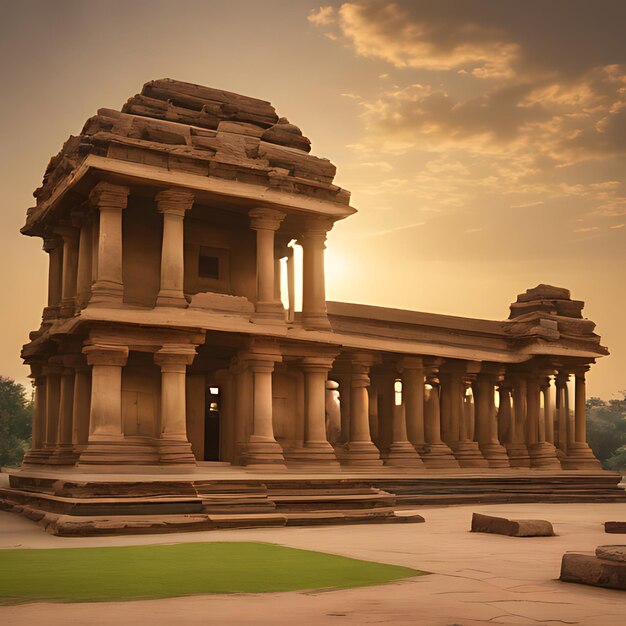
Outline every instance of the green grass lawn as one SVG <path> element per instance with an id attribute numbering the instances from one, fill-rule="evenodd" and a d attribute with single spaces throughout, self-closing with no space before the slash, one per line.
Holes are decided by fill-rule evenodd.
<path id="1" fill-rule="evenodd" d="M 306 589 L 335 589 L 380 584 L 420 575 L 424 572 L 405 567 L 364 561 L 323 553 L 252 542 L 210 542 L 167 545 L 150 545 L 125 547 L 0 550 L 0 604 L 12 604 L 41 601 L 71 602 L 106 601 L 158 598 L 210 593 L 249 593 L 290 591 Z"/>

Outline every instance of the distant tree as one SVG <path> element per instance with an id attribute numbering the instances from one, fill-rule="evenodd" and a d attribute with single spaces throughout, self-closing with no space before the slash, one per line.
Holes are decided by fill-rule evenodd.
<path id="1" fill-rule="evenodd" d="M 588 442 L 597 458 L 609 469 L 620 471 L 626 470 L 626 391 L 622 391 L 622 399 L 603 401 L 598 398 L 590 398 L 587 402 L 587 436 Z"/>
<path id="2" fill-rule="evenodd" d="M 31 430 L 33 406 L 32 401 L 28 396 L 24 386 L 8 378 L 0 376 L 0 466 L 16 466 L 21 463 L 25 452 L 30 446 L 31 440 Z"/>

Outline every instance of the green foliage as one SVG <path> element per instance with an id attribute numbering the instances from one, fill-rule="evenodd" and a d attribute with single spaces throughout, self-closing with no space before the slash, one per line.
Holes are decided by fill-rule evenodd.
<path id="1" fill-rule="evenodd" d="M 33 405 L 24 387 L 11 379 L 0 376 L 0 466 L 18 466 L 22 461 L 25 452 L 30 446 Z"/>
<path id="2" fill-rule="evenodd" d="M 618 471 L 626 470 L 626 391 L 622 391 L 622 399 L 603 401 L 598 398 L 590 398 L 587 402 L 587 440 L 594 453 L 606 468 Z"/>
<path id="3" fill-rule="evenodd" d="M 337 589 L 379 584 L 424 574 L 411 568 L 354 559 L 312 551 L 296 549 L 271 544 L 247 542 L 209 542 L 201 543 L 94 548 L 18 549 L 0 550 L 0 604 L 14 604 L 39 601 L 76 602 L 112 601 L 168 597 L 212 593 L 252 593 L 290 591 L 305 589 Z"/>

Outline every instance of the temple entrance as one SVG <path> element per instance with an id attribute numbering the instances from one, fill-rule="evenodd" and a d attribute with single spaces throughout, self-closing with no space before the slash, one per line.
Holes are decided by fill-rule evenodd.
<path id="1" fill-rule="evenodd" d="M 210 387 L 207 389 L 205 409 L 205 418 L 204 461 L 220 461 L 220 411 L 219 406 L 220 396 L 218 387 Z"/>

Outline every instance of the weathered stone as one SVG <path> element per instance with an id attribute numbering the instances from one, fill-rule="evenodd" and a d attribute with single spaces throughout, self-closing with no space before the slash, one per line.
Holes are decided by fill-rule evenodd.
<path id="1" fill-rule="evenodd" d="M 608 521 L 604 523 L 605 528 L 605 532 L 609 533 L 620 534 L 626 534 L 626 522 L 618 521 Z"/>
<path id="2" fill-rule="evenodd" d="M 550 522 L 542 520 L 511 520 L 504 518 L 473 513 L 471 532 L 478 532 L 498 534 L 519 537 L 554 536 L 553 526 Z"/>
<path id="3" fill-rule="evenodd" d="M 626 545 L 604 545 L 596 547 L 596 556 L 601 559 L 626 563 Z"/>
<path id="4" fill-rule="evenodd" d="M 626 590 L 626 563 L 616 561 L 601 559 L 590 553 L 565 553 L 562 559 L 560 579 L 565 582 L 573 582 L 615 589 Z"/>

